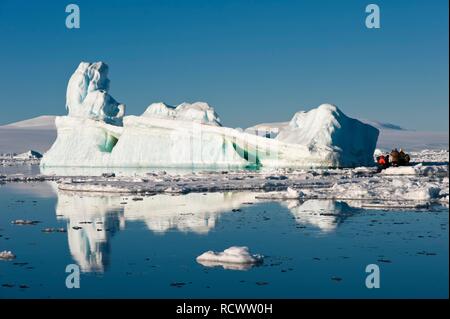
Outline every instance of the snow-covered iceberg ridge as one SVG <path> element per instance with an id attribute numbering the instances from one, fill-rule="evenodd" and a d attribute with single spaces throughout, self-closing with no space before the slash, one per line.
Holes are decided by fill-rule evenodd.
<path id="1" fill-rule="evenodd" d="M 92 63 L 82 62 L 71 77 L 68 84 L 66 105 L 69 112 L 68 116 L 57 117 L 55 121 L 58 133 L 56 141 L 40 162 L 42 166 L 107 167 L 199 167 L 203 166 L 230 167 L 244 167 L 250 165 L 273 167 L 348 167 L 373 165 L 373 156 L 379 132 L 376 128 L 346 116 L 339 108 L 330 104 L 324 104 L 307 112 L 302 111 L 295 114 L 292 120 L 279 133 L 275 138 L 261 136 L 222 126 L 220 119 L 212 106 L 203 102 L 183 103 L 175 107 L 160 103 L 152 103 L 141 116 L 125 116 L 125 105 L 118 102 L 108 94 L 109 82 L 107 76 L 108 66 L 102 62 Z"/>

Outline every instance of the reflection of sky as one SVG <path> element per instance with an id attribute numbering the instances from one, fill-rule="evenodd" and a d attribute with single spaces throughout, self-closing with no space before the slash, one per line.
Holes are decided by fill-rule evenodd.
<path id="1" fill-rule="evenodd" d="M 21 182 L 15 183 L 9 183 L 2 185 L 0 183 L 0 187 L 7 187 L 8 191 L 14 194 L 26 196 L 31 193 L 33 196 L 41 198 L 50 198 L 55 196 L 56 191 L 56 184 L 48 182 L 37 182 L 25 183 Z"/>

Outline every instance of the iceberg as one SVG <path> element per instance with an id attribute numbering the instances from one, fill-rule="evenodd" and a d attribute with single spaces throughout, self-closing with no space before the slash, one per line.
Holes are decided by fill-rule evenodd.
<path id="1" fill-rule="evenodd" d="M 81 62 L 69 81 L 66 98 L 67 116 L 56 117 L 57 138 L 53 145 L 44 155 L 40 165 L 44 167 L 235 167 L 261 166 L 270 167 L 349 167 L 374 165 L 373 156 L 379 132 L 376 128 L 346 116 L 339 108 L 330 104 L 323 104 L 309 112 L 297 112 L 289 123 L 278 127 L 276 136 L 268 135 L 260 136 L 252 132 L 223 126 L 218 115 L 212 106 L 205 102 L 183 103 L 177 106 L 171 106 L 161 102 L 150 104 L 141 116 L 130 115 L 125 117 L 125 105 L 118 102 L 108 94 L 109 87 L 108 66 L 102 62 L 91 63 Z"/>
<path id="2" fill-rule="evenodd" d="M 207 251 L 197 257 L 196 261 L 200 263 L 205 262 L 225 263 L 238 264 L 254 264 L 262 262 L 263 256 L 256 254 L 253 255 L 249 253 L 248 247 L 244 246 L 241 247 L 237 246 L 233 246 L 226 249 L 222 252 Z"/>

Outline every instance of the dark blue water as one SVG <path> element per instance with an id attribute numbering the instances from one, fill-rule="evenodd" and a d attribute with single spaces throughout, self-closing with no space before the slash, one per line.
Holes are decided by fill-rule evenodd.
<path id="1" fill-rule="evenodd" d="M 131 196 L 103 196 L 91 194 L 60 193 L 49 183 L 12 184 L 0 185 L 0 251 L 11 249 L 18 257 L 11 261 L 0 261 L 0 298 L 100 298 L 107 297 L 130 298 L 222 297 L 327 298 L 448 298 L 448 208 L 435 207 L 428 211 L 388 211 L 359 209 L 342 202 L 322 201 L 294 202 L 257 202 L 252 193 L 192 194 L 177 196 L 159 195 L 134 201 Z M 234 270 L 218 267 L 206 267 L 196 262 L 195 257 L 208 250 L 223 250 L 233 245 L 248 246 L 251 252 L 265 255 L 264 264 L 245 270 Z M 65 284 L 67 274 L 64 270 L 68 264 L 77 264 L 81 267 L 80 289 L 68 289 Z M 377 264 L 380 268 L 380 289 L 368 289 L 365 285 L 366 274 L 365 269 L 368 264 Z M 39 224 L 22 226 L 10 224 L 15 219 L 38 220 Z M 65 227 L 67 233 L 42 233 L 46 227 Z M 74 226 L 83 227 L 75 231 Z"/>

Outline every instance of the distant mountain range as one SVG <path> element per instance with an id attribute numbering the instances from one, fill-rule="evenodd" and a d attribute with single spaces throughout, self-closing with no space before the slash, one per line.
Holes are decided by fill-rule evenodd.
<path id="1" fill-rule="evenodd" d="M 55 122 L 55 120 L 56 116 L 48 115 L 44 115 L 42 116 L 41 116 L 25 120 L 16 122 L 9 124 L 1 126 L 0 125 L 0 129 L 25 129 L 54 130 L 56 129 Z"/>
<path id="2" fill-rule="evenodd" d="M 373 126 L 379 129 L 380 130 L 387 130 L 385 129 L 394 130 L 407 131 L 408 129 L 403 128 L 398 125 L 390 123 L 384 123 L 377 121 L 372 120 L 360 119 L 360 121 Z"/>
<path id="3" fill-rule="evenodd" d="M 22 153 L 31 150 L 35 150 L 42 154 L 50 148 L 56 138 L 55 116 L 47 115 L 13 123 L 6 125 L 0 126 L 0 153 Z"/>

